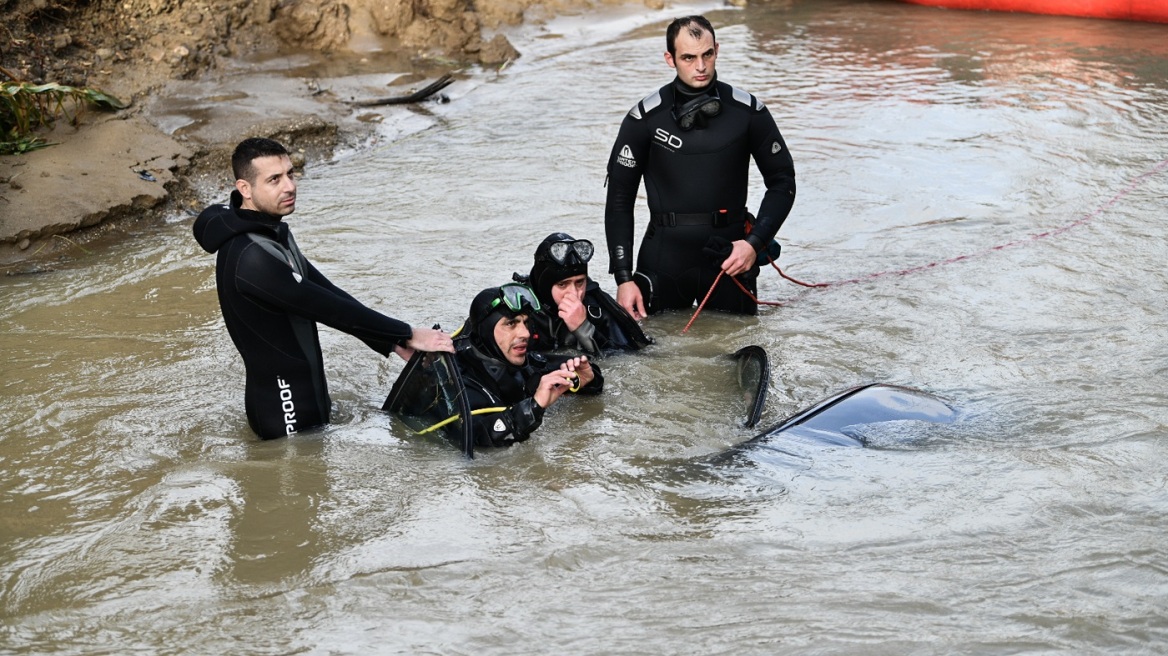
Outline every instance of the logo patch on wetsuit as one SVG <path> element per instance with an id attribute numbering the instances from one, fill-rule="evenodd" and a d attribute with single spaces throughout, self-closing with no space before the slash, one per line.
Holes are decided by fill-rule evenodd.
<path id="1" fill-rule="evenodd" d="M 628 145 L 624 145 L 621 150 L 617 158 L 617 162 L 622 165 L 631 168 L 635 168 L 637 164 L 631 149 Z"/>
<path id="2" fill-rule="evenodd" d="M 656 128 L 653 138 L 671 152 L 677 152 L 683 145 L 683 141 L 675 135 L 669 133 L 661 128 Z"/>
<path id="3" fill-rule="evenodd" d="M 776 141 L 772 143 L 771 151 L 772 155 L 779 153 L 782 149 L 780 142 Z"/>
<path id="4" fill-rule="evenodd" d="M 506 431 L 506 426 L 501 419 L 497 419 L 493 426 L 493 430 L 497 433 L 502 433 Z"/>

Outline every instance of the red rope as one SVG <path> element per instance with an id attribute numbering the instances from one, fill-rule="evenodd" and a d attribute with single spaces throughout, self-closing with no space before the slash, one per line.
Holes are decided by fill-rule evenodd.
<path id="1" fill-rule="evenodd" d="M 723 271 L 719 271 L 718 275 L 689 321 L 681 332 L 683 334 L 687 332 L 702 310 L 720 280 L 725 272 Z"/>
<path id="2" fill-rule="evenodd" d="M 781 307 L 784 303 L 773 301 L 764 301 L 760 300 L 744 286 L 744 284 L 736 277 L 732 277 L 733 282 L 737 285 L 739 289 L 757 304 L 777 307 Z"/>
<path id="3" fill-rule="evenodd" d="M 1060 227 L 981 250 L 976 252 L 903 269 L 879 272 L 856 278 L 824 283 L 806 283 L 795 279 L 785 274 L 774 261 L 770 260 L 771 264 L 782 277 L 796 284 L 808 287 L 826 287 L 863 282 L 886 276 L 902 276 L 982 256 L 1033 241 L 1058 235 L 1091 221 L 1137 188 L 1148 178 L 1158 173 L 1168 165 L 1168 159 L 1164 159 L 1152 168 L 1133 179 L 1130 183 L 1093 211 Z"/>
<path id="4" fill-rule="evenodd" d="M 786 279 L 798 285 L 809 287 L 825 287 L 830 286 L 831 283 L 807 283 L 796 279 L 788 275 L 780 269 L 775 261 L 768 256 L 768 260 L 782 278 Z"/>
<path id="5" fill-rule="evenodd" d="M 811 288 L 822 288 L 863 282 L 887 276 L 901 276 L 951 264 L 1041 239 L 1059 235 L 1094 219 L 1140 186 L 1148 178 L 1158 173 L 1168 165 L 1168 159 L 1164 159 L 1152 168 L 1138 176 L 1130 183 L 1093 211 L 1082 217 L 1057 228 L 971 253 L 908 268 L 874 273 L 859 277 L 831 282 L 809 283 L 798 280 L 784 273 L 774 260 L 768 257 L 769 262 L 781 277 L 795 284 Z M 735 277 L 730 277 L 740 290 L 757 304 L 780 307 L 784 303 L 772 301 L 761 301 L 753 294 Z M 682 333 L 687 331 L 700 313 L 724 273 L 720 271 L 718 276 L 695 313 L 685 327 Z"/>
<path id="6" fill-rule="evenodd" d="M 718 283 L 725 274 L 725 271 L 719 271 L 718 275 L 695 312 L 682 331 L 683 334 L 687 332 L 702 310 Z M 754 294 L 749 291 L 736 276 L 729 277 L 741 291 L 745 294 L 753 301 L 758 304 L 778 307 L 784 305 L 780 302 L 759 300 Z"/>

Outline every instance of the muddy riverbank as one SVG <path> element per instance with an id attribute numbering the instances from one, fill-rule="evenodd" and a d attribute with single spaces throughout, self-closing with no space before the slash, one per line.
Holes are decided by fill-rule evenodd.
<path id="1" fill-rule="evenodd" d="M 130 104 L 128 108 L 114 113 L 65 105 L 66 113 L 40 135 L 54 145 L 24 154 L 0 157 L 0 268 L 10 274 L 51 268 L 53 260 L 82 256 L 106 240 L 123 238 L 162 218 L 202 207 L 210 190 L 221 184 L 231 146 L 244 137 L 263 134 L 284 141 L 300 164 L 327 159 L 339 148 L 358 148 L 375 136 L 390 110 L 362 109 L 353 101 L 405 95 L 449 72 L 456 83 L 505 68 L 521 54 L 507 35 L 559 15 L 603 9 L 596 0 L 495 0 L 471 4 L 465 0 L 402 2 L 309 0 L 287 3 L 211 0 L 203 3 L 172 0 L 48 4 L 41 0 L 10 0 L 0 6 L 6 17 L 0 59 L 0 79 L 39 83 L 50 82 L 101 89 Z M 319 70 L 275 72 L 267 68 L 274 59 L 290 62 L 285 69 L 313 62 Z M 440 92 L 413 107 L 394 106 L 393 112 L 407 112 L 449 98 Z M 175 119 L 174 96 L 186 97 L 185 118 Z M 658 0 L 636 4 L 661 10 Z M 194 119 L 193 103 L 202 105 Z"/>

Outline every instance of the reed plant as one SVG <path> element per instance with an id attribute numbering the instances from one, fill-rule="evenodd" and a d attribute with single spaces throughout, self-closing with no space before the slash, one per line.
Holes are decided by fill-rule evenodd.
<path id="1" fill-rule="evenodd" d="M 102 109 L 113 110 L 122 109 L 128 106 L 115 97 L 95 89 L 63 85 L 55 83 L 35 84 L 17 81 L 0 81 L 0 155 L 25 153 L 51 144 L 35 134 L 37 129 L 50 127 L 58 117 L 70 115 L 67 106 L 71 104 L 74 111 L 70 118 L 75 118 L 79 110 L 85 106 L 92 105 Z"/>

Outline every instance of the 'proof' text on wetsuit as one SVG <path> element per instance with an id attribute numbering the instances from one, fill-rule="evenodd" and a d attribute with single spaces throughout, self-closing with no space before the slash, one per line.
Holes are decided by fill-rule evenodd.
<path id="1" fill-rule="evenodd" d="M 296 432 L 296 423 L 295 406 L 292 400 L 292 393 L 289 384 L 285 382 L 282 378 L 278 377 L 276 379 L 278 387 L 280 391 L 281 408 L 284 414 L 285 431 L 288 436 Z"/>

